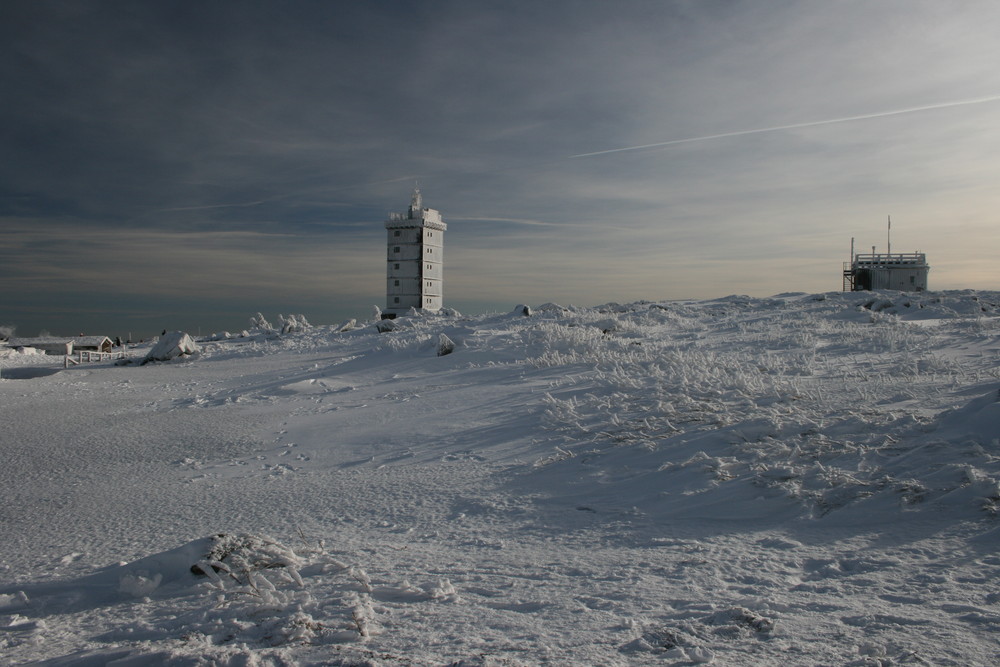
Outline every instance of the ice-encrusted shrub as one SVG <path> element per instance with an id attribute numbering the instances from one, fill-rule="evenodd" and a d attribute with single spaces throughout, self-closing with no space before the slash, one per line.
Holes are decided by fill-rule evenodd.
<path id="1" fill-rule="evenodd" d="M 945 382 L 956 387 L 1000 377 L 995 357 L 939 355 L 932 348 L 940 339 L 937 329 L 906 321 L 895 314 L 866 312 L 865 317 L 846 316 L 842 305 L 824 303 L 817 312 L 763 312 L 758 319 L 742 311 L 737 319 L 720 303 L 714 321 L 687 322 L 684 330 L 672 335 L 649 324 L 650 334 L 645 336 L 641 318 L 653 319 L 669 310 L 575 313 L 570 321 L 549 322 L 521 332 L 532 364 L 566 369 L 543 400 L 543 424 L 553 435 L 553 455 L 540 458 L 535 466 L 570 465 L 585 452 L 588 460 L 612 448 L 636 447 L 664 453 L 664 470 L 672 470 L 671 445 L 710 431 L 721 435 L 713 441 L 726 447 L 708 458 L 728 462 L 705 469 L 716 483 L 742 480 L 778 491 L 819 515 L 894 489 L 905 478 L 910 488 L 924 483 L 905 465 L 894 471 L 885 467 L 897 454 L 897 438 L 907 443 L 929 418 L 919 414 L 902 419 L 892 406 L 926 397 L 927 389 Z M 962 329 L 997 326 L 968 319 L 947 324 Z M 982 493 L 988 506 L 993 494 Z"/>
<path id="2" fill-rule="evenodd" d="M 602 329 L 591 326 L 584 326 L 574 322 L 567 323 L 557 322 L 542 322 L 521 332 L 521 343 L 526 351 L 526 362 L 539 367 L 561 366 L 579 363 L 601 363 L 613 359 L 613 351 L 619 349 L 624 344 L 621 340 L 609 338 Z"/>
<path id="3" fill-rule="evenodd" d="M 291 314 L 286 317 L 280 313 L 278 316 L 279 328 L 283 334 L 305 331 L 313 327 L 303 315 L 297 315 Z"/>
<path id="4" fill-rule="evenodd" d="M 259 311 L 249 319 L 250 328 L 257 329 L 264 331 L 273 331 L 274 327 L 266 319 Z"/>
<path id="5" fill-rule="evenodd" d="M 207 553 L 190 567 L 192 573 L 205 577 L 206 585 L 217 599 L 212 611 L 199 613 L 187 623 L 187 635 L 195 641 L 206 641 L 211 645 L 239 643 L 255 646 L 276 646 L 289 643 L 340 643 L 348 641 L 364 641 L 379 630 L 371 597 L 372 583 L 366 572 L 358 566 L 337 561 L 320 546 L 293 549 L 271 538 L 248 534 L 220 534 L 212 537 Z M 323 593 L 313 594 L 300 572 L 305 567 L 325 573 L 339 575 L 339 583 L 326 578 Z"/>
<path id="6" fill-rule="evenodd" d="M 379 348 L 385 350 L 392 352 L 398 352 L 410 349 L 414 350 L 418 349 L 434 338 L 430 333 L 420 332 L 408 332 L 408 335 L 383 337 L 379 339 Z"/>

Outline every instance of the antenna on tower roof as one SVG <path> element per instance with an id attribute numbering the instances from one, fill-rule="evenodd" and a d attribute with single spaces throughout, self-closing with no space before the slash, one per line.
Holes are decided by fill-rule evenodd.
<path id="1" fill-rule="evenodd" d="M 418 187 L 415 185 L 411 199 L 410 211 L 409 211 L 411 219 L 418 214 L 423 209 L 422 202 L 422 196 Z"/>
<path id="2" fill-rule="evenodd" d="M 891 215 L 887 217 L 887 254 L 891 254 Z"/>

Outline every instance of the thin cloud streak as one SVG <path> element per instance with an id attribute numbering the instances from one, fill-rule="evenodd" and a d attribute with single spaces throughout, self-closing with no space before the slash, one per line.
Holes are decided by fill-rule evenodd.
<path id="1" fill-rule="evenodd" d="M 247 208 L 259 206 L 269 202 L 287 198 L 285 197 L 275 197 L 270 199 L 239 203 L 224 204 L 191 206 L 183 206 L 157 209 L 149 213 L 177 212 L 206 210 L 230 208 Z"/>
<path id="2" fill-rule="evenodd" d="M 457 215 L 451 215 L 447 217 L 452 221 L 473 222 L 503 222 L 531 226 L 558 227 L 567 227 L 573 225 L 562 223 L 557 223 L 538 220 L 500 217 L 472 217 Z"/>
<path id="3" fill-rule="evenodd" d="M 292 200 L 298 197 L 299 193 L 295 192 L 252 201 L 204 205 L 181 206 L 155 209 L 145 212 L 144 215 L 159 213 L 193 211 L 236 208 L 251 208 L 277 202 Z M 416 177 L 409 175 L 390 179 L 373 181 L 360 182 L 335 186 L 327 186 L 323 188 L 324 192 L 334 192 L 353 189 L 368 188 L 375 186 L 411 181 L 415 181 Z M 323 202 L 323 206 L 329 206 L 329 202 Z"/>
<path id="4" fill-rule="evenodd" d="M 609 154 L 670 146 L 680 144 L 765 133 L 851 122 L 949 108 L 981 104 L 1000 101 L 1000 94 L 986 97 L 935 104 L 845 117 L 762 128 L 729 132 L 660 142 L 571 155 L 566 159 L 575 159 L 593 157 Z"/>

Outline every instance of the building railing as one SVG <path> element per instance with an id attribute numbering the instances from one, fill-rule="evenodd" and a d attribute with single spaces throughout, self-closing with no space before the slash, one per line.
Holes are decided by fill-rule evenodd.
<path id="1" fill-rule="evenodd" d="M 872 253 L 868 254 L 856 254 L 852 265 L 869 267 L 876 266 L 906 265 L 910 266 L 917 265 L 926 265 L 926 255 L 923 253 Z"/>

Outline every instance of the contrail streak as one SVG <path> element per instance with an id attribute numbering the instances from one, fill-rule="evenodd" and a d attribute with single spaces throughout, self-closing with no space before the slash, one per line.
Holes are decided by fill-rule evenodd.
<path id="1" fill-rule="evenodd" d="M 796 129 L 885 117 L 904 114 L 1000 101 L 1000 95 L 986 97 L 880 112 L 830 119 L 754 129 L 736 131 L 667 141 L 627 147 L 617 148 L 572 155 L 566 159 L 586 158 L 621 152 L 632 151 L 670 146 L 679 144 L 756 134 Z"/>

